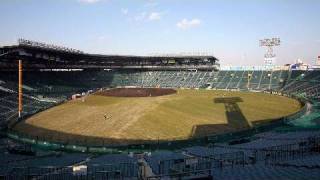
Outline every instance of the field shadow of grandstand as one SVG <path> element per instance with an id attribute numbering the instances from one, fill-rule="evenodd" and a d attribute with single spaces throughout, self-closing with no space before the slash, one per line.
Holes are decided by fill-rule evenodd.
<path id="1" fill-rule="evenodd" d="M 65 147 L 69 145 L 90 146 L 94 147 L 95 146 L 119 147 L 127 145 L 149 144 L 153 144 L 168 141 L 166 140 L 156 140 L 134 139 L 123 139 L 103 137 L 91 136 L 80 134 L 76 134 L 49 129 L 40 127 L 30 124 L 22 120 L 14 129 L 14 133 L 18 135 L 19 137 L 23 137 L 29 139 L 35 140 L 35 142 L 47 142 L 59 144 L 64 145 Z"/>
<path id="2" fill-rule="evenodd" d="M 200 137 L 215 134 L 219 134 L 227 132 L 237 131 L 250 128 L 252 126 L 251 124 L 246 118 L 242 112 L 238 104 L 239 103 L 243 102 L 243 100 L 239 97 L 218 97 L 220 98 L 215 98 L 213 99 L 213 103 L 220 104 L 224 104 L 226 117 L 227 119 L 227 123 L 225 124 L 207 124 L 197 125 L 193 126 L 192 130 L 190 134 L 190 137 Z"/>

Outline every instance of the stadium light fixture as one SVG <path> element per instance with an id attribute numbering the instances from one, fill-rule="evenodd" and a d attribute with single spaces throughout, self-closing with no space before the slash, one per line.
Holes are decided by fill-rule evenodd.
<path id="1" fill-rule="evenodd" d="M 19 38 L 18 40 L 18 44 L 21 46 L 28 46 L 42 48 L 55 50 L 59 51 L 63 51 L 71 53 L 75 53 L 82 54 L 85 52 L 71 48 L 66 47 L 62 46 L 52 45 L 54 44 L 48 44 L 40 42 L 33 41 L 24 39 L 23 38 Z"/>
<path id="2" fill-rule="evenodd" d="M 281 40 L 280 42 L 280 38 L 265 38 L 267 39 L 263 39 L 259 41 L 260 47 L 266 47 L 267 49 L 267 50 L 264 56 L 265 60 L 265 64 L 268 65 L 274 65 L 274 60 L 276 56 L 274 53 L 273 48 L 276 46 L 280 46 Z"/>

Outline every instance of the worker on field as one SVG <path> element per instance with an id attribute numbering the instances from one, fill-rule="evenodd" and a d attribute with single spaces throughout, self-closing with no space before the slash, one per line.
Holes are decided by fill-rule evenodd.
<path id="1" fill-rule="evenodd" d="M 104 116 L 105 120 L 113 118 L 112 117 L 112 116 L 107 114 L 104 114 Z"/>

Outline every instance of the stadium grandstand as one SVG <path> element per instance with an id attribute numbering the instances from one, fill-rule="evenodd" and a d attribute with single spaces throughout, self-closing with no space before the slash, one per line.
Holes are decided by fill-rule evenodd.
<path id="1" fill-rule="evenodd" d="M 157 179 L 301 179 L 319 179 L 320 175 L 320 104 L 320 70 L 293 70 L 288 67 L 256 67 L 230 68 L 220 67 L 219 59 L 213 56 L 202 55 L 198 56 L 131 56 L 90 54 L 77 50 L 23 39 L 19 39 L 17 45 L 0 47 L 0 125 L 1 129 L 0 148 L 0 179 Z M 100 145 L 90 143 L 90 139 L 73 138 L 65 140 L 63 134 L 55 138 L 53 134 L 47 136 L 35 135 L 31 132 L 21 130 L 21 123 L 27 124 L 33 118 L 41 117 L 43 113 L 50 112 L 64 104 L 72 102 L 76 96 L 83 101 L 97 93 L 118 88 L 165 89 L 176 90 L 177 95 L 192 92 L 192 96 L 185 96 L 191 99 L 202 93 L 218 92 L 222 97 L 215 99 L 215 103 L 222 103 L 221 107 L 227 109 L 225 113 L 240 121 L 246 115 L 241 115 L 242 102 L 256 94 L 264 94 L 263 98 L 269 97 L 294 99 L 301 103 L 301 108 L 295 112 L 271 121 L 259 122 L 239 127 L 236 123 L 228 122 L 236 127 L 218 124 L 222 131 L 213 133 L 203 132 L 200 127 L 193 131 L 201 135 L 183 139 L 162 139 L 127 142 L 116 144 L 106 137 Z M 115 118 L 123 111 L 118 114 L 104 114 L 104 120 Z M 228 93 L 245 93 L 242 99 L 232 94 L 227 99 Z M 194 111 L 204 117 L 197 109 L 189 109 L 185 111 Z M 56 114 L 50 122 L 62 118 Z M 95 121 L 91 121 L 87 126 L 94 126 Z M 146 96 L 151 99 L 152 93 L 148 92 Z M 147 138 L 150 131 L 144 130 Z M 263 100 L 262 104 L 268 104 L 267 100 Z M 182 114 L 176 116 L 187 117 Z M 284 108 L 276 105 L 278 109 Z M 76 116 L 70 116 L 70 120 Z"/>

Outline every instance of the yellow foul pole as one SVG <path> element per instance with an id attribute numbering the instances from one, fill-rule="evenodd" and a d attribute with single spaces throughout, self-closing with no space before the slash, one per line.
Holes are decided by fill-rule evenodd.
<path id="1" fill-rule="evenodd" d="M 18 112 L 19 118 L 21 117 L 22 107 L 22 94 L 23 96 L 22 87 L 22 60 L 19 60 L 19 80 L 18 84 L 19 82 L 18 87 Z"/>

